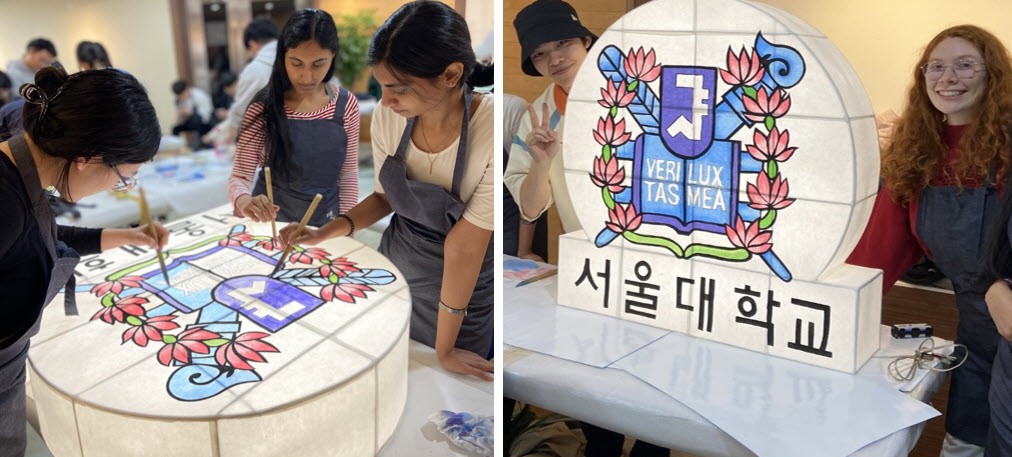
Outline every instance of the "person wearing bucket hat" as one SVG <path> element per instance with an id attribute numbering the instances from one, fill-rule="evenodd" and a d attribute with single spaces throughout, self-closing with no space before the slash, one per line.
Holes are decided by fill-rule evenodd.
<path id="1" fill-rule="evenodd" d="M 528 115 L 523 117 L 509 153 L 510 159 L 502 180 L 516 200 L 523 221 L 533 224 L 554 202 L 561 218 L 564 232 L 581 229 L 564 180 L 564 170 L 560 151 L 567 97 L 580 66 L 597 37 L 582 25 L 574 8 L 563 0 L 537 0 L 520 11 L 513 22 L 522 49 L 521 58 L 523 72 L 529 75 L 548 77 L 552 82 L 528 109 Z"/>
<path id="2" fill-rule="evenodd" d="M 554 203 L 561 219 L 564 233 L 581 229 L 565 183 L 561 144 L 567 100 L 579 68 L 597 39 L 596 35 L 583 26 L 575 9 L 563 0 L 538 0 L 519 11 L 513 22 L 521 47 L 521 66 L 524 73 L 533 76 L 545 76 L 552 81 L 539 97 L 527 107 L 527 111 L 513 140 L 503 180 L 519 206 L 521 221 L 532 224 Z M 589 457 L 607 457 L 620 455 L 624 440 L 624 435 L 580 421 L 586 441 L 585 455 Z M 669 450 L 639 440 L 633 447 L 630 455 L 635 457 L 668 456 Z M 525 240 L 520 240 L 519 252 L 530 252 L 530 246 L 523 246 Z"/>

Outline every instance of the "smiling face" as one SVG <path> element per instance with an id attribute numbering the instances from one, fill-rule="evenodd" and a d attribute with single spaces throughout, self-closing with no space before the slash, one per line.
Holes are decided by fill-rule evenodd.
<path id="1" fill-rule="evenodd" d="M 986 68 L 980 65 L 974 65 L 976 71 L 969 78 L 961 79 L 954 70 L 960 63 L 984 64 L 985 60 L 980 51 L 968 40 L 957 37 L 951 37 L 942 41 L 931 51 L 927 65 L 938 64 L 947 66 L 940 75 L 933 79 L 930 73 L 924 75 L 927 94 L 934 107 L 946 115 L 946 122 L 950 125 L 965 125 L 971 123 L 982 107 L 989 80 Z"/>
<path id="2" fill-rule="evenodd" d="M 589 39 L 583 38 L 573 38 L 543 43 L 535 48 L 531 54 L 530 58 L 536 70 L 541 74 L 550 78 L 568 93 L 571 88 L 577 72 L 588 52 Z"/>
<path id="3" fill-rule="evenodd" d="M 324 78 L 329 71 L 334 58 L 334 53 L 328 49 L 322 47 L 313 40 L 307 40 L 292 48 L 286 49 L 285 60 L 285 68 L 293 90 L 300 94 L 309 95 L 316 93 L 321 89 Z"/>

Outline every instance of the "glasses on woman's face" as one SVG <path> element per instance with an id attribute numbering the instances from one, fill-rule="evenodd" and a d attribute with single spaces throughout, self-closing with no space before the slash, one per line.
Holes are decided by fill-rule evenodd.
<path id="1" fill-rule="evenodd" d="M 110 165 L 120 180 L 112 188 L 113 191 L 120 192 L 126 192 L 130 190 L 137 185 L 137 178 L 133 176 L 125 177 L 119 172 L 118 168 L 114 165 Z"/>
<path id="2" fill-rule="evenodd" d="M 922 72 L 927 80 L 937 80 L 941 78 L 947 68 L 951 68 L 958 79 L 971 79 L 978 71 L 982 71 L 986 68 L 984 64 L 971 60 L 960 60 L 948 65 L 935 61 L 929 62 L 921 66 Z"/>

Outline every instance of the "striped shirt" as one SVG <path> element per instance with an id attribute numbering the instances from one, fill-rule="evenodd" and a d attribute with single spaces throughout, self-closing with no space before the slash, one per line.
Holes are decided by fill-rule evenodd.
<path id="1" fill-rule="evenodd" d="M 264 148 L 262 141 L 265 124 L 264 120 L 258 117 L 263 111 L 263 102 L 257 101 L 250 104 L 245 113 L 240 130 L 232 172 L 228 181 L 228 192 L 236 216 L 242 217 L 241 212 L 234 205 L 239 196 L 251 194 L 256 170 L 264 165 L 259 159 Z M 358 179 L 358 152 L 360 132 L 360 121 L 359 106 L 356 98 L 349 94 L 344 114 L 344 124 L 348 139 L 344 164 L 335 184 L 339 190 L 339 204 L 340 212 L 345 213 L 358 203 L 359 192 Z M 285 112 L 288 119 L 306 120 L 332 119 L 336 108 L 336 104 L 339 97 L 335 96 L 326 106 L 312 113 L 299 113 L 285 107 Z M 335 95 L 338 89 L 334 87 Z"/>

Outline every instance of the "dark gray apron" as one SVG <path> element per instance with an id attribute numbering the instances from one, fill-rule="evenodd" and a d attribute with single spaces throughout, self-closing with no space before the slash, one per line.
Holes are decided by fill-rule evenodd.
<path id="1" fill-rule="evenodd" d="M 1001 337 L 998 347 L 992 374 L 992 379 L 989 396 L 989 402 L 993 420 L 988 436 L 988 441 L 985 450 L 985 456 L 991 457 L 1012 456 L 1012 343 Z M 1012 222 L 1008 226 L 1008 239 L 1012 242 Z"/>
<path id="2" fill-rule="evenodd" d="M 323 198 L 309 221 L 309 225 L 319 227 L 330 221 L 340 213 L 339 202 L 339 189 L 336 184 L 346 159 L 348 137 L 344 122 L 344 114 L 349 94 L 345 88 L 338 91 L 338 98 L 332 119 L 288 119 L 293 151 L 289 151 L 289 158 L 300 171 L 271 169 L 274 203 L 280 207 L 276 220 L 283 222 L 300 221 L 317 193 L 321 194 Z M 266 195 L 266 182 L 262 172 L 255 183 L 252 195 Z M 326 91 L 332 98 L 333 94 L 329 84 L 325 84 Z"/>
<path id="3" fill-rule="evenodd" d="M 74 282 L 74 271 L 79 258 L 74 251 L 56 239 L 56 224 L 40 181 L 34 160 L 23 136 L 19 135 L 11 138 L 8 143 L 29 197 L 35 219 L 53 263 L 46 295 L 38 317 L 32 327 L 14 343 L 0 350 L 0 456 L 22 456 L 26 448 L 25 360 L 28 352 L 30 337 L 37 333 L 41 320 L 41 311 L 66 284 L 67 288 L 65 307 L 66 314 L 78 314 L 73 298 Z"/>
<path id="4" fill-rule="evenodd" d="M 917 235 L 933 256 L 933 260 L 941 272 L 952 281 L 959 315 L 956 341 L 965 345 L 969 354 L 965 363 L 953 371 L 946 415 L 946 432 L 962 440 L 983 447 L 986 443 L 990 420 L 988 397 L 992 368 L 1000 336 L 986 306 L 984 295 L 993 280 L 981 259 L 981 255 L 988 255 L 985 248 L 988 232 L 993 221 L 998 194 L 991 184 L 994 180 L 993 171 L 985 185 L 977 188 L 961 188 L 953 186 L 926 187 L 921 191 L 916 224 Z M 956 355 L 962 357 L 962 349 Z"/>
<path id="5" fill-rule="evenodd" d="M 410 327 L 410 337 L 431 347 L 435 346 L 438 311 L 443 273 L 443 254 L 445 238 L 461 217 L 466 205 L 460 200 L 460 187 L 465 166 L 468 124 L 470 117 L 471 93 L 469 88 L 465 88 L 465 109 L 452 180 L 452 192 L 448 192 L 439 185 L 408 180 L 404 158 L 416 118 L 408 120 L 395 155 L 387 157 L 379 173 L 379 179 L 394 214 L 389 225 L 383 234 L 379 251 L 390 259 L 406 278 L 412 295 L 412 315 Z M 491 239 L 485 253 L 480 272 L 456 341 L 455 347 L 467 350 L 483 356 L 489 354 L 493 333 L 493 293 L 494 273 L 493 260 L 494 250 Z"/>

